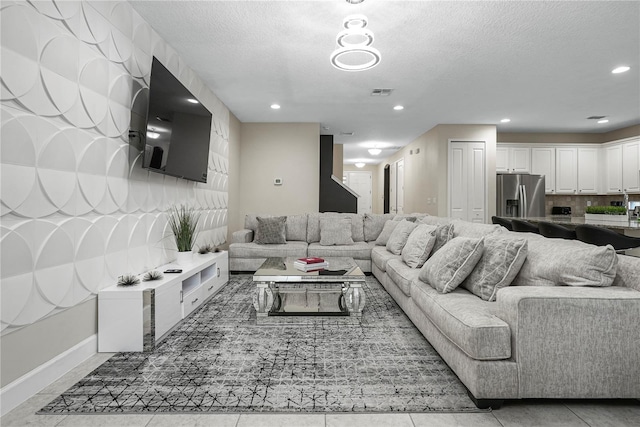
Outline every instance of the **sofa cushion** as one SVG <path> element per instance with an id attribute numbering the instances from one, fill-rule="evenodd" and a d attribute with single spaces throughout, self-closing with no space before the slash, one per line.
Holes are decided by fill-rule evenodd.
<path id="1" fill-rule="evenodd" d="M 435 244 L 432 249 L 432 253 L 435 253 L 453 238 L 453 224 L 441 224 L 436 226 L 436 228 L 433 232 L 436 238 Z"/>
<path id="2" fill-rule="evenodd" d="M 376 245 L 386 246 L 387 243 L 391 235 L 400 222 L 398 221 L 387 221 L 384 225 L 381 232 L 375 241 Z"/>
<path id="3" fill-rule="evenodd" d="M 378 214 L 364 213 L 364 240 L 367 242 L 375 241 L 381 233 L 383 228 L 386 221 L 393 220 L 394 214 Z"/>
<path id="4" fill-rule="evenodd" d="M 445 225 L 450 224 L 454 222 L 454 219 L 447 217 L 441 217 L 428 215 L 422 217 L 417 221 L 428 225 Z"/>
<path id="5" fill-rule="evenodd" d="M 405 213 L 401 214 L 396 214 L 393 218 L 394 221 L 399 221 L 406 220 L 411 222 L 415 222 L 428 215 L 424 213 L 411 213 L 403 214 Z"/>
<path id="6" fill-rule="evenodd" d="M 302 214 L 300 215 L 288 215 L 286 223 L 286 237 L 287 241 L 306 241 L 307 223 L 307 214 Z"/>
<path id="7" fill-rule="evenodd" d="M 388 261 L 392 259 L 400 259 L 400 255 L 395 255 L 386 250 L 386 247 L 382 246 L 375 246 L 371 251 L 371 260 L 382 272 L 386 272 L 387 266 Z"/>
<path id="8" fill-rule="evenodd" d="M 493 314 L 495 304 L 482 300 L 464 289 L 457 289 L 450 293 L 442 294 L 420 280 L 414 280 L 411 284 L 411 297 L 414 302 L 439 330 L 444 335 L 470 358 L 478 360 L 503 360 L 511 357 L 511 336 L 510 329 L 507 323 Z"/>
<path id="9" fill-rule="evenodd" d="M 260 244 L 281 244 L 286 243 L 286 216 L 280 216 L 278 217 L 257 217 L 258 225 L 255 235 L 254 242 Z"/>
<path id="10" fill-rule="evenodd" d="M 360 214 L 329 212 L 324 213 L 311 213 L 307 215 L 307 243 L 320 242 L 320 218 L 325 217 L 331 217 L 340 216 L 349 218 L 352 223 L 352 239 L 356 242 L 364 241 L 364 215 Z"/>
<path id="11" fill-rule="evenodd" d="M 453 223 L 453 237 L 481 237 L 493 234 L 494 233 L 501 233 L 508 230 L 500 225 L 492 224 L 475 223 L 461 220 L 455 220 Z"/>
<path id="12" fill-rule="evenodd" d="M 528 239 L 528 255 L 519 273 L 511 285 L 530 286 L 551 286 L 558 285 L 581 286 L 610 286 L 616 275 L 618 258 L 612 246 L 596 246 L 584 243 L 576 240 L 552 239 L 531 233 L 522 233 L 522 237 Z"/>
<path id="13" fill-rule="evenodd" d="M 401 252 L 402 261 L 408 266 L 412 268 L 421 268 L 429 256 L 434 245 L 436 238 L 433 232 L 438 227 L 424 224 L 418 224 L 409 236 L 406 243 Z"/>
<path id="14" fill-rule="evenodd" d="M 386 271 L 389 277 L 398 288 L 407 296 L 411 296 L 410 293 L 411 285 L 412 281 L 418 277 L 420 270 L 408 266 L 400 259 L 389 259 L 386 265 Z"/>
<path id="15" fill-rule="evenodd" d="M 322 217 L 320 220 L 320 245 L 326 246 L 343 245 L 350 245 L 354 243 L 352 237 L 351 222 L 350 218 L 342 217 L 336 218 Z"/>
<path id="16" fill-rule="evenodd" d="M 370 259 L 371 247 L 365 242 L 355 242 L 351 245 L 333 246 L 324 246 L 319 243 L 310 243 L 308 247 L 308 256 L 327 258 L 328 257 L 350 257 L 356 259 Z"/>
<path id="17" fill-rule="evenodd" d="M 483 239 L 458 237 L 451 240 L 436 253 L 429 258 L 422 268 L 419 276 L 422 281 L 429 284 L 440 292 L 447 293 L 452 291 L 470 274 L 482 255 L 483 249 Z"/>
<path id="18" fill-rule="evenodd" d="M 409 236 L 413 230 L 417 227 L 416 223 L 405 220 L 401 220 L 395 228 L 391 234 L 387 242 L 386 246 L 387 250 L 394 254 L 400 255 L 407 241 Z"/>
<path id="19" fill-rule="evenodd" d="M 233 243 L 229 252 L 230 257 L 239 258 L 258 258 L 281 257 L 294 257 L 298 258 L 307 256 L 307 243 L 305 242 L 294 241 L 283 244 L 262 245 L 253 242 L 249 243 Z"/>
<path id="20" fill-rule="evenodd" d="M 482 256 L 474 269 L 461 285 L 465 288 L 486 301 L 495 301 L 497 290 L 510 285 L 522 266 L 527 256 L 527 240 L 499 233 L 486 236 L 484 240 L 484 250 Z"/>

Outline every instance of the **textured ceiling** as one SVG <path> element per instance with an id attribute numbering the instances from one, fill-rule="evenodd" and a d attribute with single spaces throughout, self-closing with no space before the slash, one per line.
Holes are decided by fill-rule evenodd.
<path id="1" fill-rule="evenodd" d="M 335 134 L 334 142 L 344 144 L 345 163 L 363 157 L 376 164 L 363 146 L 377 142 L 402 147 L 437 124 L 497 124 L 499 132 L 605 132 L 640 123 L 640 2 L 602 1 L 589 2 L 577 1 L 551 2 L 543 1 L 455 2 L 399 1 L 369 0 L 354 6 L 344 0 L 298 1 L 163 1 L 131 1 L 133 6 L 171 46 L 175 48 L 241 122 L 320 122 L 323 134 Z M 335 38 L 346 15 L 364 13 L 375 36 L 373 46 L 381 52 L 382 62 L 370 71 L 342 72 L 330 66 L 329 56 L 336 47 Z M 394 88 L 390 97 L 370 97 L 373 88 Z M 595 115 L 607 116 L 610 122 L 602 125 L 585 118 Z M 630 72 L 614 75 L 610 71 L 618 65 L 630 65 Z M 269 109 L 272 102 L 282 105 L 280 110 Z M 404 105 L 404 111 L 393 111 L 393 105 Z M 378 158 L 384 158 L 392 152 L 386 149 Z M 340 132 L 354 132 L 354 136 L 341 136 Z M 511 123 L 499 122 L 509 116 Z"/>

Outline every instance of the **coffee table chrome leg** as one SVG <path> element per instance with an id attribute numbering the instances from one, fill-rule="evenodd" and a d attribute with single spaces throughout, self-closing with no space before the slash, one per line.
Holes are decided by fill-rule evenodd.
<path id="1" fill-rule="evenodd" d="M 256 310 L 258 317 L 263 317 L 267 316 L 272 307 L 274 299 L 273 292 L 271 288 L 269 283 L 261 282 L 256 284 L 256 288 L 255 292 L 253 296 L 253 305 Z"/>
<path id="2" fill-rule="evenodd" d="M 366 299 L 360 283 L 351 283 L 345 282 L 343 288 L 343 292 L 346 304 L 346 306 L 350 316 L 354 316 L 359 317 L 362 315 L 362 311 L 365 305 Z"/>

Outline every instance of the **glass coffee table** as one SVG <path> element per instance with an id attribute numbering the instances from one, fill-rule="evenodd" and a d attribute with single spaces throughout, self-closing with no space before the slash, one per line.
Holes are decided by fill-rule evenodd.
<path id="1" fill-rule="evenodd" d="M 253 274 L 253 281 L 256 286 L 253 302 L 258 317 L 275 316 L 299 316 L 303 315 L 330 316 L 355 316 L 360 317 L 365 304 L 365 295 L 363 291 L 363 285 L 365 281 L 365 275 L 352 258 L 345 257 L 325 258 L 328 263 L 328 268 L 320 271 L 304 272 L 297 269 L 292 265 L 296 258 L 268 258 L 258 270 Z"/>

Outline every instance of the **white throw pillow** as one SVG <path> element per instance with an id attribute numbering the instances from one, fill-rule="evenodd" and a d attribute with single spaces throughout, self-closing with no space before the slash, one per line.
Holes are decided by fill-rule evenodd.
<path id="1" fill-rule="evenodd" d="M 391 235 L 395 229 L 398 224 L 400 224 L 400 221 L 387 220 L 384 225 L 382 230 L 375 242 L 376 245 L 382 246 L 386 246 L 387 243 Z"/>
<path id="2" fill-rule="evenodd" d="M 421 268 L 429 256 L 436 240 L 435 235 L 431 233 L 437 228 L 434 226 L 423 224 L 419 224 L 410 234 L 404 247 L 401 252 L 402 261 L 408 266 L 412 268 Z"/>
<path id="3" fill-rule="evenodd" d="M 482 255 L 483 251 L 484 243 L 482 238 L 474 238 L 458 237 L 451 240 L 427 260 L 421 270 L 419 276 L 420 280 L 428 284 L 441 293 L 447 293 L 452 291 L 462 283 L 466 277 L 470 274 Z"/>
<path id="4" fill-rule="evenodd" d="M 400 255 L 406 243 L 408 238 L 411 233 L 417 226 L 417 224 L 406 220 L 401 220 L 392 232 L 386 245 L 386 250 L 396 255 Z"/>

